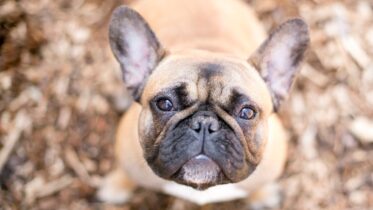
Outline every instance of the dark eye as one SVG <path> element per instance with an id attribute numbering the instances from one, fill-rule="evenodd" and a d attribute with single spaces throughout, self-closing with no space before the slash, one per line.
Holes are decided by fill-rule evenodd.
<path id="1" fill-rule="evenodd" d="M 250 120 L 254 118 L 256 116 L 256 112 L 253 108 L 249 107 L 245 107 L 243 108 L 242 108 L 239 114 L 239 117 L 246 120 Z"/>
<path id="2" fill-rule="evenodd" d="M 161 110 L 162 111 L 171 111 L 173 107 L 173 105 L 171 101 L 169 99 L 165 98 L 160 98 L 162 99 L 159 99 L 156 103 L 157 108 Z"/>

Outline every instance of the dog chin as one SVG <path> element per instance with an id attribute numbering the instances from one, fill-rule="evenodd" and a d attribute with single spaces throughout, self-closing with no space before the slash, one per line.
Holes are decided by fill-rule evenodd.
<path id="1" fill-rule="evenodd" d="M 229 182 L 224 174 L 218 164 L 206 155 L 201 154 L 194 157 L 188 161 L 177 171 L 173 177 L 173 180 L 181 184 L 187 185 L 199 190 L 204 190 L 215 185 L 220 184 L 228 183 Z"/>

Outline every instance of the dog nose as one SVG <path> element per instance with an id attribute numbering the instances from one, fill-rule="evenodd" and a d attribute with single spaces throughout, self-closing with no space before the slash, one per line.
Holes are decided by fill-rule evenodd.
<path id="1" fill-rule="evenodd" d="M 193 116 L 191 124 L 191 128 L 198 133 L 201 133 L 206 132 L 210 134 L 215 132 L 219 130 L 220 128 L 220 124 L 216 115 L 215 113 L 203 111 L 197 113 Z"/>

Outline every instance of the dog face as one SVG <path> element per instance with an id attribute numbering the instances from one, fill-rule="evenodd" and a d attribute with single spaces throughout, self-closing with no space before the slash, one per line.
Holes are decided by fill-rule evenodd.
<path id="1" fill-rule="evenodd" d="M 266 120 L 272 109 L 272 102 L 265 83 L 255 69 L 246 62 L 223 56 L 215 56 L 202 52 L 195 51 L 176 56 L 170 56 L 164 60 L 150 76 L 144 90 L 141 100 L 143 109 L 140 120 L 140 132 L 146 160 L 155 172 L 162 177 L 201 188 L 212 185 L 239 181 L 247 177 L 255 168 L 261 158 L 262 151 L 266 141 L 267 127 Z"/>
<path id="2" fill-rule="evenodd" d="M 287 95 L 309 41 L 307 27 L 303 21 L 298 19 L 290 20 L 277 28 L 254 54 L 247 60 L 209 52 L 194 50 L 182 51 L 167 55 L 153 32 L 143 18 L 136 12 L 126 7 L 120 7 L 113 12 L 109 33 L 111 48 L 121 66 L 124 82 L 135 98 L 143 107 L 139 124 L 139 136 L 145 159 L 154 172 L 161 177 L 200 189 L 219 184 L 238 182 L 248 177 L 260 162 L 267 139 L 268 131 L 267 120 L 269 115 L 278 109 L 282 101 Z"/>

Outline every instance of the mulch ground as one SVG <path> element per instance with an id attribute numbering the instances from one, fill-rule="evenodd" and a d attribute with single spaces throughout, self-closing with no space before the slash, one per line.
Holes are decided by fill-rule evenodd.
<path id="1" fill-rule="evenodd" d="M 133 199 L 126 205 L 118 206 L 101 203 L 95 199 L 95 190 L 103 176 L 114 167 L 113 146 L 115 129 L 119 119 L 131 102 L 121 82 L 119 69 L 110 52 L 106 36 L 108 18 L 114 6 L 129 2 L 114 0 L 58 0 L 54 1 L 38 0 L 1 0 L 0 5 L 0 209 L 138 209 L 145 210 L 168 209 L 172 210 L 201 209 L 248 209 L 242 201 L 199 207 L 185 201 L 143 189 L 138 189 Z M 267 31 L 292 16 L 302 16 L 310 26 L 312 43 L 307 56 L 307 60 L 288 100 L 280 114 L 291 136 L 289 155 L 285 172 L 279 181 L 283 198 L 280 209 L 342 209 L 361 210 L 373 208 L 373 107 L 373 2 L 368 0 L 297 0 L 253 0 L 247 1 L 257 12 Z"/>

